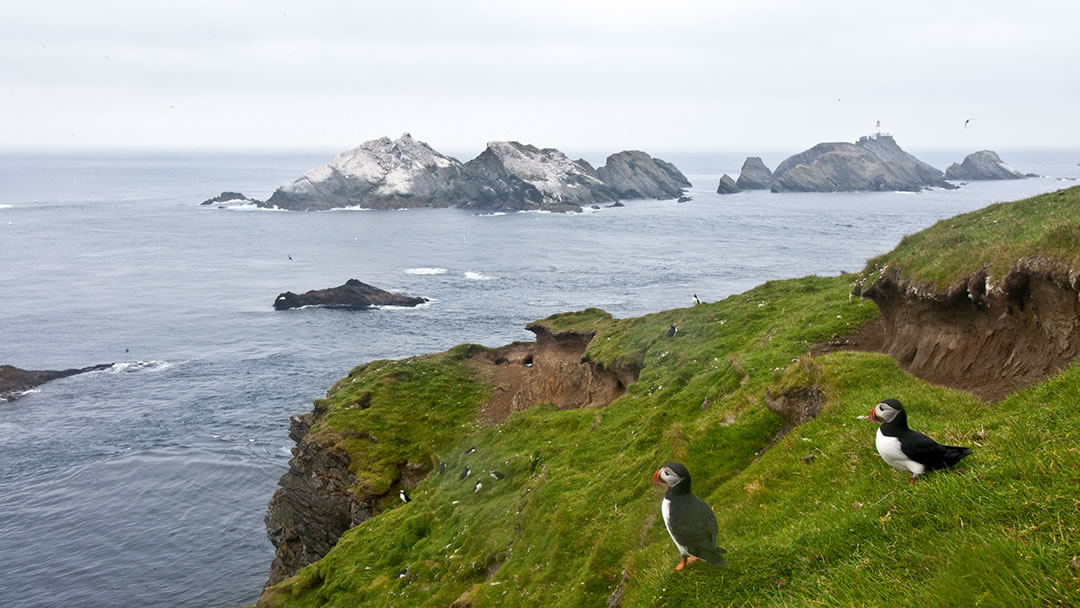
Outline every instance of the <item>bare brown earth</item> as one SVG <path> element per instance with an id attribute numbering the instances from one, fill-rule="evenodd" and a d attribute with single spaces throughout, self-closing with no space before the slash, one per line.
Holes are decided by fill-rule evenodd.
<path id="1" fill-rule="evenodd" d="M 874 351 L 891 355 L 907 371 L 929 382 L 969 391 L 988 401 L 999 401 L 1014 391 L 1051 376 L 1080 357 L 1080 272 L 1035 257 L 1018 262 L 998 285 L 988 287 L 985 273 L 977 273 L 946 292 L 936 292 L 911 282 L 894 272 L 885 275 L 860 295 L 874 301 L 881 313 L 880 318 L 849 335 L 814 347 L 812 355 L 838 350 Z"/>
<path id="2" fill-rule="evenodd" d="M 506 419 L 511 413 L 529 408 L 541 403 L 552 403 L 561 409 L 570 409 L 606 406 L 626 392 L 626 387 L 636 381 L 638 370 L 630 369 L 606 370 L 582 358 L 592 335 L 568 332 L 554 334 L 543 326 L 530 325 L 529 329 L 537 335 L 536 343 L 516 342 L 497 349 L 477 353 L 470 361 L 471 365 L 494 386 L 493 395 L 481 406 L 478 418 L 482 424 L 496 424 Z"/>

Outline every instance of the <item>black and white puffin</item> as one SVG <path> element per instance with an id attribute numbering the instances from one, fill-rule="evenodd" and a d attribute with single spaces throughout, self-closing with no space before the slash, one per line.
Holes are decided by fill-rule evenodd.
<path id="1" fill-rule="evenodd" d="M 678 330 L 677 329 L 677 324 L 674 322 L 672 322 L 667 332 L 667 336 L 670 337 L 674 337 L 676 334 Z"/>
<path id="2" fill-rule="evenodd" d="M 706 502 L 691 492 L 691 477 L 685 466 L 679 463 L 669 463 L 657 471 L 653 477 L 653 482 L 658 485 L 667 485 L 667 491 L 663 500 L 661 509 L 665 525 L 682 558 L 674 570 L 681 570 L 698 559 L 703 559 L 713 566 L 724 566 L 727 560 L 722 556 L 727 550 L 716 545 L 718 526 L 713 511 Z"/>
<path id="3" fill-rule="evenodd" d="M 399 493 L 399 497 L 400 499 L 403 503 L 407 503 L 411 501 L 411 499 L 407 494 L 405 489 L 400 489 Z"/>
<path id="4" fill-rule="evenodd" d="M 878 453 L 886 463 L 899 470 L 911 472 L 910 483 L 914 483 L 915 478 L 926 472 L 953 466 L 963 458 L 973 453 L 971 449 L 963 447 L 942 445 L 929 437 L 908 427 L 907 414 L 902 404 L 897 399 L 887 399 L 874 406 L 868 417 L 870 421 L 882 423 L 877 432 L 875 442 Z"/>

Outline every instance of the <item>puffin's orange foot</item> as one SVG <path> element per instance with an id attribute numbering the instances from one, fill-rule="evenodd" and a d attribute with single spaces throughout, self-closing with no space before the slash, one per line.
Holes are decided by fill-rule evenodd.
<path id="1" fill-rule="evenodd" d="M 693 556 L 688 556 L 686 559 L 686 564 L 689 565 L 697 561 L 699 559 Z"/>
<path id="2" fill-rule="evenodd" d="M 687 558 L 684 557 L 680 562 L 675 568 L 675 571 L 679 571 L 683 569 L 687 566 L 688 563 Z"/>

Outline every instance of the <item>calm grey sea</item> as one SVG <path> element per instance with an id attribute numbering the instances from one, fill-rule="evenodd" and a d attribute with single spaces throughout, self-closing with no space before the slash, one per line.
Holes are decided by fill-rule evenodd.
<path id="1" fill-rule="evenodd" d="M 954 214 L 1071 185 L 1055 178 L 1080 177 L 1080 150 L 1018 150 L 1001 154 L 1020 169 L 1054 177 L 968 185 L 959 190 L 901 194 L 713 194 L 720 172 L 737 173 L 743 157 L 727 153 L 659 155 L 677 163 L 693 181 L 692 202 L 641 201 L 581 214 L 519 213 L 479 215 L 459 210 L 287 212 L 202 208 L 197 203 L 228 188 L 261 198 L 333 154 L 117 153 L 0 153 L 0 363 L 45 370 L 114 362 L 112 369 L 49 383 L 13 402 L 0 402 L 0 606 L 201 607 L 252 603 L 265 580 L 272 554 L 262 523 L 265 507 L 289 458 L 288 415 L 304 411 L 351 367 L 366 361 L 439 351 L 466 341 L 494 346 L 531 337 L 525 323 L 558 312 L 596 306 L 623 317 L 690 305 L 691 294 L 713 301 L 772 279 L 860 270 L 867 258 L 892 249 L 901 237 Z M 420 308 L 349 312 L 312 309 L 276 312 L 270 307 L 277 293 L 335 286 L 350 278 L 432 300 Z M 929 152 L 919 156 L 941 168 L 963 155 Z M 773 167 L 782 155 L 765 158 Z"/>

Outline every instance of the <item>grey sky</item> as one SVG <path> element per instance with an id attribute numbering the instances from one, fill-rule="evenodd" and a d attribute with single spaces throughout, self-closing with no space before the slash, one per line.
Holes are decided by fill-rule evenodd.
<path id="1" fill-rule="evenodd" d="M 1080 145 L 1080 66 L 1080 2 L 779 2 L 764 0 L 733 2 L 590 0 L 535 2 L 218 2 L 47 2 L 8 4 L 0 28 L 0 146 L 198 146 L 202 148 L 349 148 L 371 138 L 408 132 L 440 149 L 481 149 L 487 140 L 510 139 L 551 147 L 662 150 L 801 149 L 825 140 L 851 140 L 873 129 L 876 119 L 906 147 L 995 148 Z"/>

